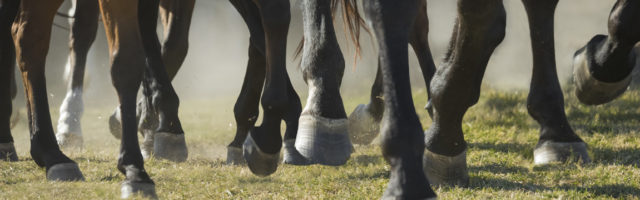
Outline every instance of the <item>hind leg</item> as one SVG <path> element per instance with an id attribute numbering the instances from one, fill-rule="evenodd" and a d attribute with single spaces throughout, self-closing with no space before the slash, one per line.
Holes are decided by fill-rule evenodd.
<path id="1" fill-rule="evenodd" d="M 57 132 L 56 136 L 58 143 L 61 147 L 81 148 L 83 144 L 82 132 L 80 123 L 83 112 L 83 106 L 82 95 L 87 55 L 90 48 L 95 39 L 97 31 L 99 10 L 97 0 L 76 0 L 72 1 L 75 5 L 74 17 L 70 19 L 71 30 L 70 39 L 70 53 L 67 67 L 68 75 L 68 82 L 67 93 L 60 108 L 60 117 L 58 121 Z"/>
<path id="2" fill-rule="evenodd" d="M 0 160 L 5 161 L 17 161 L 18 159 L 16 151 L 13 142 L 14 142 L 11 133 L 11 128 L 12 104 L 12 100 L 15 96 L 15 80 L 14 76 L 15 56 L 15 50 L 11 35 L 11 26 L 19 7 L 19 1 L 15 0 L 3 0 L 0 6 L 0 80 L 3 80 L 0 83 Z"/>
<path id="3" fill-rule="evenodd" d="M 590 40 L 586 45 L 575 53 L 574 60 L 574 83 L 576 87 L 576 95 L 581 102 L 588 105 L 597 105 L 609 102 L 621 95 L 625 91 L 631 80 L 631 73 L 636 61 L 636 57 L 632 50 L 634 46 L 640 39 L 640 27 L 636 25 L 640 20 L 640 2 L 631 0 L 618 0 L 611 12 L 609 18 L 609 35 L 597 35 Z"/>
<path id="4" fill-rule="evenodd" d="M 19 14 L 12 27 L 13 38 L 16 49 L 16 57 L 22 74 L 25 91 L 28 101 L 28 105 L 31 139 L 31 148 L 30 152 L 33 159 L 38 165 L 47 169 L 47 179 L 52 180 L 72 181 L 73 180 L 83 180 L 84 178 L 76 163 L 61 152 L 57 144 L 51 121 L 47 97 L 45 75 L 44 70 L 46 57 L 49 45 L 50 35 L 50 30 L 56 10 L 62 2 L 62 0 L 55 0 L 43 2 L 32 0 L 22 0 Z"/>
<path id="5" fill-rule="evenodd" d="M 411 31 L 410 33 L 409 42 L 415 53 L 418 59 L 420 67 L 427 90 L 427 98 L 431 97 L 430 86 L 431 80 L 436 70 L 429 45 L 428 39 L 429 27 L 429 22 L 427 14 L 427 1 L 420 1 L 419 11 Z M 429 98 L 429 100 L 425 107 L 427 110 L 430 116 L 433 116 L 433 109 Z"/>

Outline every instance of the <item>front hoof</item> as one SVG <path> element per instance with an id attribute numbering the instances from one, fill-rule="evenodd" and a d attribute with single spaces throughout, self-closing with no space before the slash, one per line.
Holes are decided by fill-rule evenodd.
<path id="1" fill-rule="evenodd" d="M 284 145 L 283 162 L 284 164 L 299 165 L 308 165 L 313 164 L 308 160 L 301 155 L 295 148 L 295 139 L 284 140 Z"/>
<path id="2" fill-rule="evenodd" d="M 17 152 L 16 152 L 14 144 L 11 142 L 7 143 L 0 143 L 0 160 L 7 161 L 18 161 L 18 159 Z"/>
<path id="3" fill-rule="evenodd" d="M 83 175 L 78 166 L 76 163 L 60 163 L 52 166 L 47 170 L 47 179 L 51 181 L 83 181 L 85 180 Z"/>
<path id="4" fill-rule="evenodd" d="M 154 140 L 154 156 L 157 158 L 165 159 L 176 162 L 184 162 L 188 156 L 188 152 L 185 140 L 184 134 L 178 134 L 163 132 L 155 133 Z"/>
<path id="5" fill-rule="evenodd" d="M 548 141 L 541 144 L 538 144 L 534 151 L 534 165 L 542 165 L 549 164 L 555 162 L 578 161 L 582 163 L 587 163 L 592 162 L 590 158 L 587 151 L 587 145 L 583 142 L 554 142 Z"/>
<path id="6" fill-rule="evenodd" d="M 631 81 L 631 73 L 621 80 L 614 82 L 606 82 L 596 79 L 592 74 L 590 70 L 590 66 L 594 61 L 590 60 L 589 55 L 593 55 L 593 53 L 590 46 L 591 42 L 586 47 L 578 51 L 574 57 L 574 71 L 573 73 L 574 77 L 575 93 L 579 101 L 587 105 L 600 105 L 612 101 L 625 92 Z"/>
<path id="7" fill-rule="evenodd" d="M 59 146 L 64 149 L 82 149 L 83 147 L 83 138 L 81 133 L 63 132 L 58 132 L 60 133 L 56 134 L 56 139 Z"/>
<path id="8" fill-rule="evenodd" d="M 431 185 L 438 186 L 450 186 L 467 187 L 469 184 L 469 178 L 466 160 L 466 150 L 460 154 L 452 157 L 436 154 L 432 152 L 425 148 L 423 159 L 423 166 L 424 172 Z"/>
<path id="9" fill-rule="evenodd" d="M 152 199 L 156 199 L 158 198 L 155 190 L 155 184 L 153 183 L 136 182 L 130 181 L 124 181 L 121 186 L 121 198 L 123 199 L 127 199 L 132 197 L 136 194 L 138 193 L 144 197 Z"/>
<path id="10" fill-rule="evenodd" d="M 367 109 L 367 105 L 361 104 L 360 103 L 350 115 L 348 119 L 349 123 L 348 129 L 350 136 L 351 141 L 356 144 L 363 144 L 365 145 L 370 144 L 380 131 L 379 121 L 376 120 Z"/>
<path id="11" fill-rule="evenodd" d="M 141 147 L 140 145 L 142 155 L 145 160 L 151 157 L 154 151 L 154 143 L 155 131 L 149 130 L 141 130 L 143 137 L 143 141 Z"/>
<path id="12" fill-rule="evenodd" d="M 332 119 L 307 115 L 302 115 L 299 120 L 299 127 L 297 136 L 295 146 L 299 153 L 312 163 L 316 163 L 324 165 L 329 165 L 336 166 L 345 164 L 353 150 L 353 147 L 350 140 L 348 132 L 348 119 Z"/>
<path id="13" fill-rule="evenodd" d="M 228 146 L 227 149 L 227 157 L 226 164 L 229 165 L 242 165 L 246 164 L 246 163 L 243 156 L 243 152 L 242 148 L 230 146 Z"/>
<path id="14" fill-rule="evenodd" d="M 121 139 L 122 137 L 122 127 L 120 121 L 120 110 L 119 108 L 114 111 L 114 113 L 110 116 L 109 121 L 109 129 L 111 134 L 117 139 Z"/>
<path id="15" fill-rule="evenodd" d="M 262 151 L 257 145 L 249 133 L 243 145 L 243 155 L 246 161 L 249 168 L 253 174 L 260 176 L 267 176 L 274 173 L 277 169 L 279 160 L 280 153 L 270 154 Z"/>

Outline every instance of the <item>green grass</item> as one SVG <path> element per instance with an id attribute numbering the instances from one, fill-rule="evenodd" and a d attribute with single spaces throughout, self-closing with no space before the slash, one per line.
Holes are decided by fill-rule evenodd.
<path id="1" fill-rule="evenodd" d="M 469 145 L 468 160 L 471 182 L 469 188 L 434 188 L 441 199 L 639 199 L 640 193 L 640 91 L 631 91 L 608 105 L 592 107 L 581 105 L 572 94 L 566 94 L 565 107 L 572 127 L 588 143 L 594 163 L 584 165 L 563 163 L 542 167 L 535 167 L 532 163 L 532 152 L 537 139 L 539 125 L 528 116 L 526 109 L 526 91 L 512 92 L 497 91 L 485 88 L 480 102 L 469 110 L 462 125 Z M 187 162 L 178 164 L 151 159 L 146 162 L 146 168 L 156 183 L 159 197 L 163 199 L 378 199 L 384 191 L 389 175 L 389 168 L 380 155 L 380 149 L 375 145 L 356 147 L 356 151 L 346 165 L 338 167 L 281 165 L 276 173 L 266 178 L 254 176 L 245 166 L 228 166 L 224 164 L 226 146 L 232 139 L 235 129 L 232 111 L 233 99 L 207 101 L 187 100 L 182 102 L 181 115 L 191 156 Z M 0 199 L 116 199 L 119 194 L 119 184 L 124 178 L 115 168 L 119 142 L 108 133 L 106 120 L 113 107 L 86 107 L 83 125 L 85 140 L 85 150 L 66 153 L 78 162 L 87 180 L 83 182 L 62 183 L 45 181 L 45 170 L 37 167 L 28 154 L 28 130 L 24 121 L 13 130 L 21 161 L 12 163 L 0 162 Z M 415 91 L 414 100 L 424 127 L 428 127 L 431 122 L 422 108 L 426 100 L 424 91 Z M 345 98 L 345 105 L 348 113 L 359 103 L 367 102 L 366 94 L 355 98 Z M 53 119 L 57 119 L 58 114 L 54 110 Z"/>

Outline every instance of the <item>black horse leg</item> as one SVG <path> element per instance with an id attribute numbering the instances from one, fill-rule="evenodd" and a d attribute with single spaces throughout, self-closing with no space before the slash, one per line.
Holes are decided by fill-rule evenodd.
<path id="1" fill-rule="evenodd" d="M 559 0 L 523 0 L 528 15 L 530 27 L 533 57 L 533 71 L 529 97 L 528 96 L 527 107 L 530 114 L 540 125 L 540 138 L 538 143 L 534 152 L 534 160 L 535 164 L 545 164 L 555 161 L 564 161 L 571 157 L 587 162 L 590 161 L 586 149 L 586 145 L 575 133 L 571 128 L 566 117 L 564 110 L 564 103 L 562 91 L 557 77 L 554 44 L 554 14 L 556 5 Z"/>
<path id="2" fill-rule="evenodd" d="M 383 84 L 385 108 L 382 120 L 383 124 L 381 131 L 382 137 L 382 152 L 385 159 L 391 166 L 391 174 L 388 187 L 384 194 L 383 199 L 430 199 L 436 196 L 423 172 L 421 160 L 424 148 L 422 127 L 414 108 L 412 98 L 408 67 L 408 41 L 411 28 L 417 14 L 415 7 L 418 6 L 420 0 L 410 0 L 401 2 L 390 0 L 371 0 L 364 3 L 363 7 L 368 16 L 369 23 L 373 29 L 378 39 L 380 65 L 383 78 Z"/>
<path id="3" fill-rule="evenodd" d="M 576 95 L 581 102 L 588 105 L 597 105 L 609 102 L 621 95 L 625 91 L 631 80 L 631 73 L 636 62 L 636 55 L 632 50 L 634 46 L 640 39 L 640 26 L 636 26 L 640 20 L 640 2 L 633 0 L 618 0 L 615 4 L 609 16 L 608 36 L 604 35 L 597 35 L 590 40 L 587 45 L 576 52 L 574 58 L 574 80 L 576 87 Z"/>
<path id="4" fill-rule="evenodd" d="M 80 123 L 83 112 L 83 103 L 82 96 L 87 56 L 91 46 L 95 39 L 97 31 L 98 23 L 99 8 L 97 0 L 73 0 L 75 10 L 73 16 L 70 20 L 71 31 L 70 38 L 70 51 L 68 63 L 66 71 L 69 73 L 67 78 L 68 84 L 66 96 L 60 108 L 60 117 L 58 121 L 56 138 L 60 147 L 81 148 L 83 144 L 82 132 Z"/>
<path id="5" fill-rule="evenodd" d="M 466 152 L 467 146 L 463 136 L 462 127 L 462 119 L 468 108 L 477 103 L 480 93 L 481 82 L 489 59 L 493 51 L 501 42 L 504 37 L 505 32 L 506 14 L 501 0 L 478 1 L 474 0 L 458 0 L 458 15 L 448 52 L 442 64 L 437 70 L 431 82 L 432 101 L 434 108 L 433 123 L 426 132 L 425 139 L 426 149 L 423 160 L 425 173 L 433 185 L 455 185 L 466 186 L 469 182 L 469 178 L 466 163 Z"/>
<path id="6" fill-rule="evenodd" d="M 436 69 L 434 63 L 429 45 L 428 39 L 429 27 L 429 22 L 427 14 L 427 1 L 420 1 L 421 6 L 418 7 L 419 11 L 413 26 L 410 34 L 409 41 L 417 57 L 425 83 L 427 90 L 427 98 L 430 98 L 430 83 Z M 429 99 L 425 107 L 427 110 L 430 116 L 433 116 L 433 111 L 432 106 Z"/>
<path id="7" fill-rule="evenodd" d="M 13 38 L 16 49 L 16 59 L 21 71 L 26 94 L 28 102 L 27 104 L 29 117 L 31 145 L 31 155 L 36 164 L 47 169 L 47 179 L 68 181 L 75 180 L 83 180 L 84 178 L 76 163 L 61 152 L 57 144 L 53 129 L 49 110 L 46 87 L 45 74 L 45 63 L 48 50 L 52 23 L 57 9 L 61 4 L 63 0 L 54 0 L 45 2 L 33 0 L 22 0 L 20 6 L 20 12 L 12 27 Z"/>
<path id="8" fill-rule="evenodd" d="M 0 80 L 3 82 L 0 82 L 0 160 L 9 161 L 17 161 L 18 159 L 13 142 L 14 142 L 11 133 L 12 100 L 15 96 L 15 77 L 14 73 L 15 61 L 15 50 L 11 34 L 11 26 L 17 13 L 19 6 L 19 0 L 2 0 L 0 7 Z"/>

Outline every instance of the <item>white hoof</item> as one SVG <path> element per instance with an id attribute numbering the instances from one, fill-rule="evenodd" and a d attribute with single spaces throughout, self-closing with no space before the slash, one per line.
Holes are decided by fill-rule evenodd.
<path id="1" fill-rule="evenodd" d="M 154 156 L 157 158 L 165 159 L 176 162 L 183 162 L 187 160 L 188 154 L 188 150 L 187 148 L 184 134 L 179 134 L 163 132 L 157 132 L 153 138 L 154 142 Z"/>
<path id="2" fill-rule="evenodd" d="M 552 142 L 548 141 L 538 145 L 537 146 L 534 151 L 534 165 L 542 165 L 549 164 L 555 162 L 578 161 L 582 163 L 587 163 L 592 162 L 590 158 L 587 151 L 587 145 L 583 142 Z"/>
<path id="3" fill-rule="evenodd" d="M 312 163 L 335 166 L 345 164 L 348 159 L 349 159 L 353 149 L 348 132 L 348 119 L 332 119 L 307 115 L 302 115 L 299 120 L 299 126 L 295 144 L 296 150 L 303 156 Z"/>
<path id="4" fill-rule="evenodd" d="M 460 154 L 452 157 L 448 156 L 440 155 L 432 152 L 425 148 L 423 159 L 423 166 L 425 174 L 431 185 L 440 186 L 454 186 L 465 187 L 469 185 L 469 178 L 466 160 L 466 150 Z"/>

